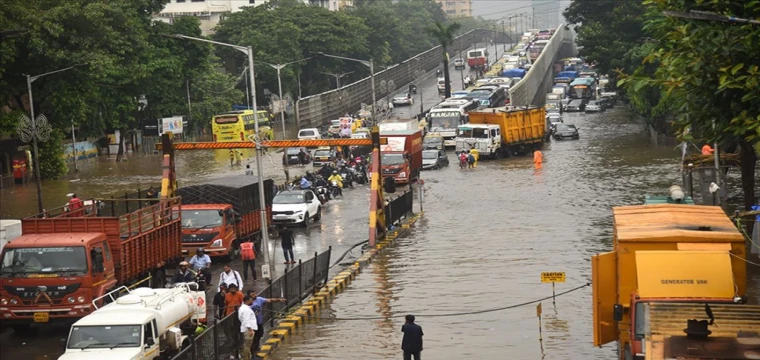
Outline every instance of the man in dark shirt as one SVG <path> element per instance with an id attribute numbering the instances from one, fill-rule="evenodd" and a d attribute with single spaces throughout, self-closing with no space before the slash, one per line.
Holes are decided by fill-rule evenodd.
<path id="1" fill-rule="evenodd" d="M 296 264 L 294 257 L 293 248 L 293 231 L 283 225 L 279 232 L 281 239 L 281 247 L 282 247 L 285 259 L 285 264 Z"/>
<path id="2" fill-rule="evenodd" d="M 402 331 L 404 334 L 402 344 L 403 356 L 404 360 L 411 360 L 413 356 L 415 360 L 421 360 L 420 353 L 423 349 L 423 332 L 421 326 L 414 323 L 416 317 L 412 315 L 405 315 L 406 322 L 402 327 Z"/>

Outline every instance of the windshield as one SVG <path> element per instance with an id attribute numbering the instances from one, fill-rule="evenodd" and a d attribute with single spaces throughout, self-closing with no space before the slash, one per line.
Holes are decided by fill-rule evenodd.
<path id="1" fill-rule="evenodd" d="M 296 155 L 300 153 L 301 149 L 302 148 L 287 148 L 287 154 L 290 155 Z"/>
<path id="2" fill-rule="evenodd" d="M 562 131 L 573 131 L 576 129 L 574 125 L 560 124 L 557 125 L 557 130 Z"/>
<path id="3" fill-rule="evenodd" d="M 437 159 L 438 155 L 438 152 L 436 151 L 423 151 L 423 159 Z"/>
<path id="4" fill-rule="evenodd" d="M 453 129 L 460 124 L 461 114 L 457 111 L 452 111 L 448 112 L 431 112 L 430 117 L 431 130 L 444 129 Z"/>
<path id="5" fill-rule="evenodd" d="M 316 133 L 312 130 L 304 130 L 299 132 L 299 136 L 314 136 L 315 134 Z"/>
<path id="6" fill-rule="evenodd" d="M 479 57 L 483 56 L 483 55 L 482 51 L 471 51 L 469 52 L 468 53 L 468 57 L 472 58 L 473 57 Z"/>
<path id="7" fill-rule="evenodd" d="M 397 165 L 404 164 L 405 160 L 403 154 L 394 154 L 384 153 L 382 154 L 381 163 L 383 165 Z"/>
<path id="8" fill-rule="evenodd" d="M 488 138 L 488 130 L 484 128 L 459 128 L 457 136 L 467 138 Z"/>
<path id="9" fill-rule="evenodd" d="M 329 157 L 330 155 L 330 150 L 316 150 L 314 154 L 315 157 Z"/>
<path id="10" fill-rule="evenodd" d="M 469 96 L 477 98 L 489 97 L 492 91 L 483 89 L 481 90 L 475 90 L 469 93 Z"/>
<path id="11" fill-rule="evenodd" d="M 185 228 L 205 228 L 218 226 L 222 224 L 222 218 L 219 214 L 219 210 L 188 210 L 186 209 L 181 211 L 182 227 Z"/>
<path id="12" fill-rule="evenodd" d="M 76 326 L 72 327 L 67 346 L 68 349 L 102 348 L 123 347 L 139 347 L 141 342 L 141 325 L 120 325 L 118 326 Z"/>
<path id="13" fill-rule="evenodd" d="M 13 248 L 7 249 L 4 253 L 2 263 L 0 263 L 0 276 L 5 277 L 28 274 L 67 272 L 87 272 L 87 259 L 85 255 L 85 248 L 81 246 L 75 247 L 50 247 L 28 248 Z"/>
<path id="14" fill-rule="evenodd" d="M 236 115 L 231 115 L 233 116 L 221 116 L 215 117 L 215 122 L 218 124 L 229 124 L 236 123 L 240 120 L 239 119 Z"/>
<path id="15" fill-rule="evenodd" d="M 297 192 L 281 192 L 275 196 L 273 200 L 273 204 L 301 204 L 305 203 L 305 199 L 303 193 Z"/>
<path id="16" fill-rule="evenodd" d="M 440 137 L 428 136 L 430 137 L 425 137 L 423 141 L 423 144 L 439 144 L 441 141 L 441 137 Z"/>

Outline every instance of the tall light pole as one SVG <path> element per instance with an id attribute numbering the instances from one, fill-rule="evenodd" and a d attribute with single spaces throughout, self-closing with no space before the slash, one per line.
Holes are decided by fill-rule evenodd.
<path id="1" fill-rule="evenodd" d="M 246 47 L 199 38 L 178 34 L 167 35 L 166 36 L 178 39 L 191 40 L 209 43 L 222 46 L 230 47 L 246 54 L 248 58 L 248 66 L 250 81 L 251 94 L 253 106 L 254 122 L 255 133 L 254 137 L 255 145 L 255 157 L 257 168 L 257 176 L 259 196 L 259 201 L 262 229 L 262 246 L 264 254 L 265 263 L 262 267 L 262 277 L 269 280 L 274 272 L 274 265 L 271 259 L 269 249 L 269 237 L 265 197 L 265 192 L 263 178 L 263 173 L 261 157 L 261 142 L 258 138 L 259 132 L 258 110 L 256 96 L 255 78 L 253 56 L 253 51 L 251 46 Z"/>
<path id="2" fill-rule="evenodd" d="M 281 69 L 291 64 L 299 62 L 305 61 L 312 58 L 312 57 L 281 64 L 272 64 L 264 62 L 263 63 L 273 68 L 277 71 L 280 105 L 279 107 L 280 111 L 282 128 L 283 136 L 284 141 L 286 134 L 285 120 L 284 111 L 284 107 L 282 103 L 283 99 L 282 87 L 281 78 Z M 284 151 L 285 160 L 283 163 L 284 170 L 286 177 L 286 181 L 290 182 L 288 166 L 287 154 L 288 148 L 286 148 L 282 150 Z"/>
<path id="3" fill-rule="evenodd" d="M 78 64 L 69 67 L 34 76 L 26 74 L 30 113 L 31 118 L 28 118 L 23 114 L 20 120 L 17 129 L 19 136 L 23 142 L 27 142 L 31 141 L 33 145 L 33 167 L 37 190 L 38 210 L 41 215 L 44 211 L 42 197 L 41 178 L 39 160 L 38 140 L 44 142 L 49 139 L 52 128 L 48 123 L 47 119 L 43 114 L 35 118 L 32 88 L 32 83 L 38 79 L 45 76 L 69 70 L 75 67 L 84 64 Z"/>
<path id="4" fill-rule="evenodd" d="M 328 54 L 321 52 L 316 52 L 317 54 L 328 57 L 332 58 L 345 60 L 357 62 L 369 67 L 371 74 L 371 80 L 372 102 L 372 113 L 373 123 L 377 123 L 376 110 L 377 103 L 376 98 L 374 64 L 372 58 L 369 61 L 351 58 L 333 55 Z"/>
<path id="5" fill-rule="evenodd" d="M 354 71 L 350 71 L 352 72 L 340 73 L 334 73 L 320 72 L 323 74 L 331 76 L 335 78 L 336 80 L 336 89 L 338 89 L 341 87 L 340 84 L 340 78 L 341 78 L 352 73 L 354 73 Z"/>

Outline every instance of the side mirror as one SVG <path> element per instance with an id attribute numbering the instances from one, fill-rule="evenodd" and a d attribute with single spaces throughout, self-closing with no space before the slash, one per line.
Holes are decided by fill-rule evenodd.
<path id="1" fill-rule="evenodd" d="M 623 320 L 623 316 L 624 310 L 622 305 L 620 304 L 615 304 L 613 307 L 613 317 L 615 321 L 621 321 Z"/>
<path id="2" fill-rule="evenodd" d="M 152 338 L 147 338 L 145 343 L 146 347 L 151 347 L 155 345 L 155 340 L 151 337 Z"/>

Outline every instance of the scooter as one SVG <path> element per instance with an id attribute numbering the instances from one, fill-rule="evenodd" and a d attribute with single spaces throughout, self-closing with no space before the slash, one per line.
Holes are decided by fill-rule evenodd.
<path id="1" fill-rule="evenodd" d="M 343 188 L 347 188 L 348 187 L 353 188 L 353 184 L 354 178 L 351 171 L 349 167 L 343 167 L 340 171 L 340 175 L 343 179 Z"/>
<path id="2" fill-rule="evenodd" d="M 337 182 L 337 181 L 332 180 L 330 185 L 331 185 L 329 190 L 332 195 L 333 198 L 337 198 L 338 195 L 342 196 L 342 191 Z"/>
<path id="3" fill-rule="evenodd" d="M 315 192 L 322 205 L 323 205 L 329 201 L 330 194 L 327 188 L 323 186 L 318 186 L 315 188 Z"/>
<path id="4" fill-rule="evenodd" d="M 366 184 L 368 181 L 366 177 L 366 174 L 363 168 L 358 165 L 356 165 L 350 170 L 352 170 L 354 178 L 358 185 L 359 184 Z"/>

